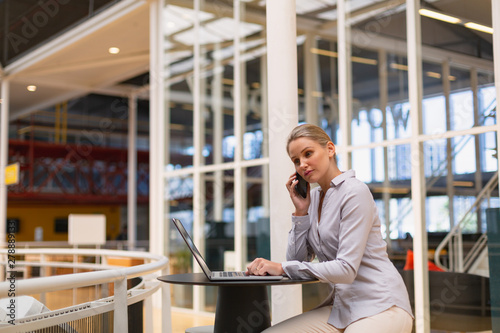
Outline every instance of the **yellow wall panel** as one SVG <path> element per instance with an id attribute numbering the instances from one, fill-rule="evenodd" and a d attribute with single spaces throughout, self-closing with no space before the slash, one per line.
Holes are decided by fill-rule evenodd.
<path id="1" fill-rule="evenodd" d="M 55 220 L 59 218 L 68 218 L 68 214 L 104 214 L 106 217 L 106 233 L 107 239 L 114 239 L 120 232 L 120 206 L 85 206 L 59 205 L 49 204 L 45 205 L 35 204 L 31 205 L 27 204 L 9 204 L 7 208 L 7 218 L 19 219 L 19 231 L 16 235 L 16 241 L 35 241 L 35 228 L 39 227 L 43 227 L 43 241 L 67 241 L 68 237 L 68 233 L 55 233 Z"/>

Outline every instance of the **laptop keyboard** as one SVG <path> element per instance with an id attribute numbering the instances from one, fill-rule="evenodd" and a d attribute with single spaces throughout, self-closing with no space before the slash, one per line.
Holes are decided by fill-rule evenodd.
<path id="1" fill-rule="evenodd" d="M 214 275 L 218 277 L 241 277 L 245 276 L 244 272 L 237 272 L 239 271 L 232 272 L 228 271 L 230 272 L 223 271 L 225 272 L 213 272 Z"/>

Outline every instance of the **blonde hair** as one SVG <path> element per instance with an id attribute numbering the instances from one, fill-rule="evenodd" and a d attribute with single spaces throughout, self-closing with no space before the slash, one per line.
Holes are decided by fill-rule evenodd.
<path id="1" fill-rule="evenodd" d="M 315 125 L 309 124 L 304 124 L 296 127 L 291 131 L 289 135 L 287 140 L 287 144 L 286 148 L 288 153 L 289 146 L 291 142 L 299 138 L 304 137 L 311 139 L 315 141 L 323 147 L 326 147 L 328 143 L 332 141 L 326 132 L 320 127 Z"/>

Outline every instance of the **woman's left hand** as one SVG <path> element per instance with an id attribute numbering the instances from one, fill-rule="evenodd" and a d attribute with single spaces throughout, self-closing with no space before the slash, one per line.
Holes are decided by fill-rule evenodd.
<path id="1" fill-rule="evenodd" d="M 247 266 L 247 270 L 246 274 L 249 275 L 283 275 L 284 273 L 281 263 L 272 262 L 263 258 L 257 258 L 251 263 Z"/>

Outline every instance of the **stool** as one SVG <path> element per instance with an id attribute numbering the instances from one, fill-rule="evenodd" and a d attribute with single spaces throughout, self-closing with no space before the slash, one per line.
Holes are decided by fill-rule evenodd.
<path id="1" fill-rule="evenodd" d="M 185 333 L 213 333 L 214 331 L 214 326 L 212 325 L 208 325 L 210 326 L 204 326 L 194 327 L 186 329 Z"/>

